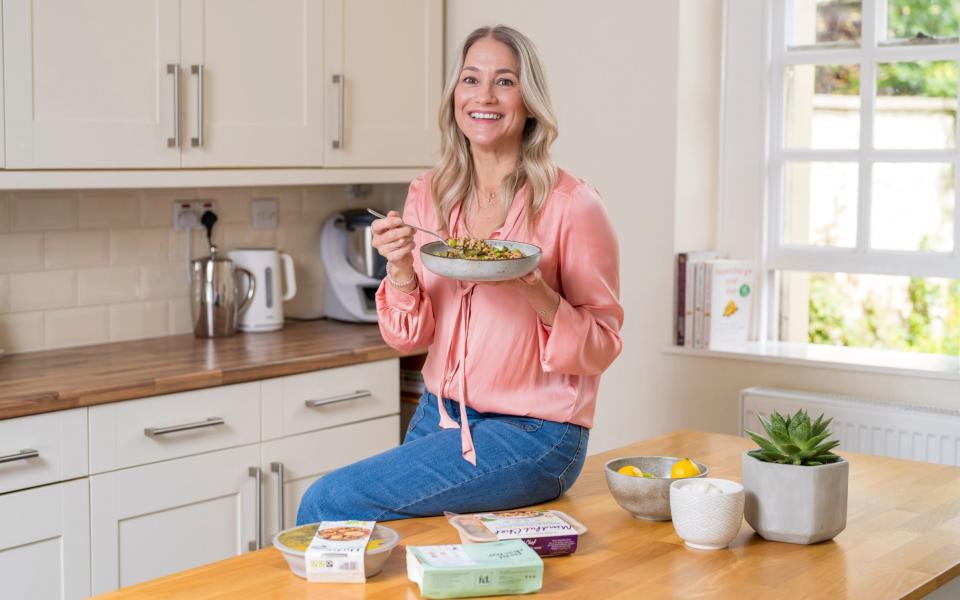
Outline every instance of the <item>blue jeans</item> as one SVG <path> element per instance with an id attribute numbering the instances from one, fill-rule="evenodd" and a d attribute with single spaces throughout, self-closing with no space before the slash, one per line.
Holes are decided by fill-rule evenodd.
<path id="1" fill-rule="evenodd" d="M 467 412 L 477 456 L 477 466 L 472 465 L 461 457 L 461 435 L 459 429 L 440 429 L 436 395 L 425 392 L 410 422 L 402 445 L 327 474 L 313 483 L 302 498 L 297 517 L 298 524 L 329 520 L 388 520 L 441 515 L 444 511 L 467 513 L 506 509 L 540 503 L 556 498 L 571 487 L 581 471 L 585 458 L 590 430 L 581 426 L 528 417 L 478 412 L 468 407 Z M 445 398 L 447 413 L 459 423 L 459 404 Z"/>

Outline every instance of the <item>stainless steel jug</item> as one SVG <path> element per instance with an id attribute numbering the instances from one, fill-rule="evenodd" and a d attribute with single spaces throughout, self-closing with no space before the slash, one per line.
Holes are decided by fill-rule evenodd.
<path id="1" fill-rule="evenodd" d="M 238 315 L 245 310 L 254 296 L 256 285 L 254 277 L 248 270 L 236 267 L 233 261 L 228 258 L 219 257 L 216 246 L 210 245 L 210 256 L 194 260 L 191 264 L 191 304 L 194 327 L 194 334 L 198 337 L 213 338 L 233 335 L 237 331 Z M 247 293 L 238 303 L 238 297 L 240 286 L 238 280 L 240 273 L 248 278 Z"/>

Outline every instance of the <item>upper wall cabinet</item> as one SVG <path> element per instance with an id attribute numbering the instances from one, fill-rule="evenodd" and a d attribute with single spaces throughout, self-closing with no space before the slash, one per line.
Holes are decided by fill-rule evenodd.
<path id="1" fill-rule="evenodd" d="M 328 82 L 336 87 L 337 96 L 328 101 L 328 136 L 326 164 L 330 166 L 410 166 L 431 165 L 435 160 L 439 145 L 438 109 L 443 83 L 443 8 L 441 0 L 327 0 L 325 39 Z"/>
<path id="2" fill-rule="evenodd" d="M 76 169 L 266 167 L 400 167 L 432 164 L 439 139 L 436 117 L 442 82 L 442 0 L 123 0 L 3 0 L 6 168 L 11 169 Z"/>
<path id="3" fill-rule="evenodd" d="M 175 136 L 175 77 L 167 72 L 167 65 L 179 65 L 179 1 L 171 0 L 3 0 L 6 167 L 15 169 L 50 168 L 175 167 L 180 165 L 179 149 L 168 147 L 168 139 Z"/>

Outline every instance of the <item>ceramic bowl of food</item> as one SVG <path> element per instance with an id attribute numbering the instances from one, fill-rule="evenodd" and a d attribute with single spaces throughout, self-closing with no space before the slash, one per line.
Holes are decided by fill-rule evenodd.
<path id="1" fill-rule="evenodd" d="M 440 241 L 425 244 L 420 249 L 421 260 L 425 268 L 438 275 L 452 279 L 468 281 L 502 281 L 519 278 L 532 272 L 539 264 L 541 257 L 541 249 L 535 245 L 507 240 L 470 240 L 472 247 L 464 247 L 464 240 L 460 239 L 452 249 Z"/>
<path id="2" fill-rule="evenodd" d="M 671 520 L 670 493 L 670 485 L 679 479 L 671 478 L 671 471 L 674 465 L 683 459 L 677 457 L 661 456 L 635 456 L 615 459 L 607 462 L 604 468 L 607 485 L 616 502 L 623 508 L 639 519 L 658 521 Z M 617 471 L 626 466 L 634 466 L 651 477 L 623 475 Z M 688 479 L 705 477 L 710 469 L 705 465 L 693 460 L 701 473 Z"/>
<path id="3" fill-rule="evenodd" d="M 273 544 L 283 555 L 293 573 L 302 578 L 306 578 L 305 565 L 305 552 L 316 533 L 320 523 L 312 523 L 280 531 L 273 538 Z M 365 577 L 369 578 L 377 574 L 382 570 L 394 547 L 398 544 L 400 537 L 398 533 L 392 529 L 380 524 L 376 524 L 366 549 L 364 562 L 365 572 Z"/>
<path id="4" fill-rule="evenodd" d="M 744 513 L 744 488 L 740 483 L 724 479 L 712 478 L 675 480 L 670 486 L 670 501 L 673 525 L 679 537 L 690 547 L 703 550 L 714 550 L 726 548 L 737 535 L 741 527 Z"/>

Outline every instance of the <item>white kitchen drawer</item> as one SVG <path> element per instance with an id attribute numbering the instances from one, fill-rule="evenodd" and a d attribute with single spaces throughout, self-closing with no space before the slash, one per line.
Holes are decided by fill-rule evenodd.
<path id="1" fill-rule="evenodd" d="M 326 428 L 367 419 L 399 413 L 399 359 L 391 359 L 271 379 L 262 382 L 262 436 L 264 440 Z"/>
<path id="2" fill-rule="evenodd" d="M 21 489 L 83 476 L 87 474 L 87 408 L 80 408 L 4 420 L 0 420 L 0 457 L 9 457 L 8 461 L 0 462 L 0 493 Z"/>
<path id="3" fill-rule="evenodd" d="M 259 438 L 260 382 L 252 382 L 101 405 L 90 408 L 90 473 L 96 473 L 258 442 Z"/>

